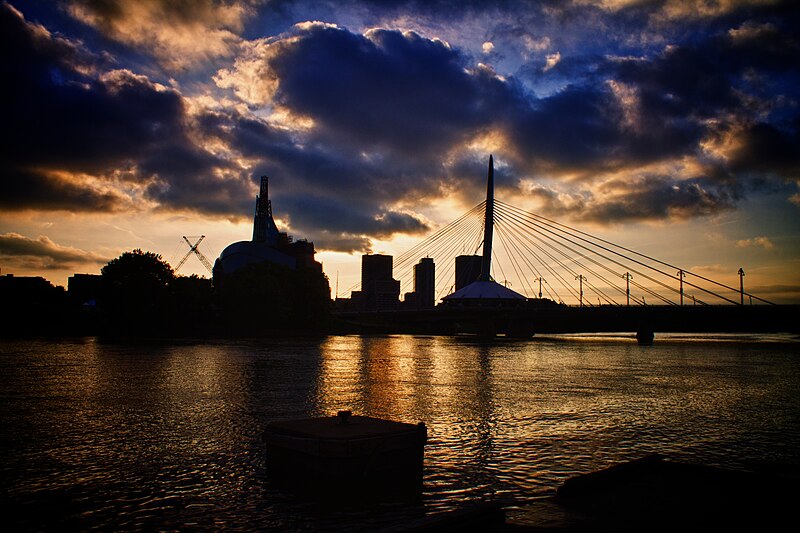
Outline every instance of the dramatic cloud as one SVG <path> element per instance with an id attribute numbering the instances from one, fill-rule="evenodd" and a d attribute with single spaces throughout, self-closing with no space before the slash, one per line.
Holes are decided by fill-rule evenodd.
<path id="1" fill-rule="evenodd" d="M 276 2 L 64 0 L 61 10 L 31 7 L 29 19 L 9 4 L 0 4 L 1 58 L 6 83 L 0 87 L 5 129 L 13 133 L 0 159 L 0 205 L 6 210 L 55 210 L 97 213 L 136 209 L 143 213 L 179 211 L 239 221 L 249 219 L 258 176 L 269 175 L 275 213 L 294 233 L 314 239 L 319 249 L 369 251 L 373 240 L 426 233 L 434 224 L 421 215 L 442 200 L 468 208 L 481 198 L 488 154 L 495 154 L 497 190 L 538 206 L 545 214 L 601 224 L 705 217 L 742 206 L 750 196 L 781 189 L 795 204 L 800 172 L 800 103 L 795 92 L 800 79 L 800 10 L 789 2 L 669 2 L 609 1 L 466 3 L 441 2 Z"/>
<path id="2" fill-rule="evenodd" d="M 579 193 L 568 194 L 538 185 L 523 186 L 529 196 L 537 200 L 541 212 L 550 216 L 569 218 L 597 223 L 617 223 L 621 222 L 660 219 L 688 219 L 715 214 L 733 208 L 738 193 L 728 186 L 719 184 L 712 180 L 696 179 L 676 180 L 667 176 L 648 175 L 636 178 L 614 179 L 607 181 L 596 187 L 594 191 L 585 190 Z"/>
<path id="3" fill-rule="evenodd" d="M 240 40 L 238 34 L 242 31 L 245 18 L 252 13 L 249 5 L 232 2 L 218 2 L 211 0 L 148 0 L 126 1 L 104 0 L 75 0 L 68 3 L 68 12 L 78 20 L 92 26 L 112 39 L 147 52 L 155 57 L 168 68 L 182 70 L 196 68 L 199 62 L 206 62 L 217 57 L 230 55 Z"/>
<path id="4" fill-rule="evenodd" d="M 466 140 L 476 131 L 488 125 L 494 112 L 503 110 L 507 87 L 487 69 L 470 67 L 468 58 L 441 41 L 426 39 L 414 33 L 376 29 L 361 35 L 323 23 L 304 23 L 294 27 L 293 32 L 278 39 L 252 43 L 232 70 L 221 70 L 216 79 L 220 87 L 233 88 L 239 97 L 254 106 L 270 105 L 288 108 L 297 115 L 310 117 L 314 122 L 317 135 L 367 151 L 400 151 L 426 161 L 435 153 L 440 158 L 445 151 Z"/>
<path id="5" fill-rule="evenodd" d="M 0 234 L 0 257 L 5 265 L 14 267 L 47 269 L 51 270 L 75 268 L 80 265 L 101 265 L 107 263 L 110 259 L 91 252 L 59 245 L 44 235 L 34 239 L 15 233 Z"/>
<path id="6" fill-rule="evenodd" d="M 75 211 L 112 211 L 131 206 L 131 201 L 125 201 L 125 184 L 113 191 L 116 182 L 125 181 L 150 193 L 149 198 L 178 208 L 230 215 L 230 198 L 242 196 L 248 190 L 236 165 L 205 150 L 192 135 L 191 120 L 182 97 L 178 92 L 125 69 L 118 69 L 90 75 L 79 61 L 76 45 L 46 32 L 39 26 L 26 22 L 19 13 L 3 4 L 0 8 L 0 22 L 4 35 L 0 57 L 13 84 L 4 84 L 2 90 L 5 127 L 14 134 L 3 144 L 2 177 L 2 202 L 16 209 L 53 209 Z M 94 184 L 84 179 L 63 179 L 68 174 L 92 176 Z"/>
<path id="7" fill-rule="evenodd" d="M 374 213 L 365 212 L 351 203 L 340 203 L 331 200 L 304 195 L 292 197 L 281 197 L 281 204 L 288 212 L 293 213 L 290 220 L 293 227 L 302 228 L 325 228 L 329 235 L 332 247 L 336 248 L 352 246 L 352 236 L 368 236 L 378 238 L 387 238 L 397 233 L 414 234 L 423 234 L 430 229 L 423 220 L 414 215 L 385 209 Z M 342 246 L 336 245 L 332 238 L 338 234 L 343 240 Z"/>
<path id="8" fill-rule="evenodd" d="M 34 209 L 94 212 L 114 212 L 134 208 L 128 198 L 114 191 L 106 191 L 94 189 L 90 186 L 22 169 L 10 169 L 0 166 L 3 175 L 0 184 L 0 208 L 10 211 Z"/>

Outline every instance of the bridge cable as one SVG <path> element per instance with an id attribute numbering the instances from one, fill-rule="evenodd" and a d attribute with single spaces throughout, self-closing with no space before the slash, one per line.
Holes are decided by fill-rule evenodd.
<path id="1" fill-rule="evenodd" d="M 536 259 L 542 267 L 546 269 L 556 280 L 561 282 L 563 288 L 573 297 L 578 298 L 578 294 L 571 286 L 550 264 L 542 259 L 536 251 L 528 246 L 524 241 L 526 241 L 534 247 L 549 256 L 551 255 L 541 249 L 538 244 L 534 243 L 527 233 L 521 233 L 520 235 L 523 241 L 522 244 L 526 251 Z M 563 301 L 555 289 L 548 281 L 544 281 L 551 287 L 552 287 L 559 301 Z"/>
<path id="2" fill-rule="evenodd" d="M 628 267 L 611 258 L 604 257 L 595 250 L 590 249 L 578 243 L 575 244 L 618 265 L 633 271 L 639 275 L 656 283 L 678 294 L 678 290 L 668 285 L 637 270 Z M 635 284 L 670 305 L 678 305 L 673 302 L 654 292 L 639 285 Z M 535 221 L 525 220 L 521 223 L 530 228 L 536 230 L 540 229 L 540 228 Z M 564 239 L 563 236 L 556 234 L 559 238 Z M 523 231 L 523 234 L 527 236 L 527 231 Z"/>
<path id="3" fill-rule="evenodd" d="M 500 224 L 496 224 L 496 228 L 502 245 L 503 245 L 504 249 L 512 264 L 512 266 L 520 281 L 524 292 L 531 295 L 535 294 L 532 288 L 528 282 L 522 268 L 519 264 L 514 254 L 515 250 L 519 255 L 519 250 L 512 246 L 508 246 L 508 240 L 505 235 L 505 230 Z M 529 287 L 525 288 L 526 282 Z"/>
<path id="4" fill-rule="evenodd" d="M 585 239 L 580 239 L 592 245 L 611 252 L 625 259 L 641 265 L 648 269 L 655 271 L 671 279 L 677 278 L 661 270 L 613 251 Z M 567 241 L 566 238 L 541 225 L 536 220 L 524 219 L 523 223 L 532 229 L 545 231 Z M 666 284 L 639 271 L 633 270 L 640 275 L 648 279 L 670 291 L 675 293 L 679 293 L 678 289 Z M 622 267 L 630 269 L 631 268 L 618 262 L 609 257 L 602 256 L 599 252 L 586 247 L 577 242 L 569 241 L 578 246 Z M 685 285 L 692 286 L 719 298 L 734 303 L 729 299 L 688 282 L 684 281 Z M 530 214 L 526 212 L 514 207 L 519 213 Z M 568 233 L 556 228 L 565 233 L 572 236 Z M 663 297 L 658 297 L 663 300 L 666 301 Z"/>
<path id="5" fill-rule="evenodd" d="M 548 297 L 554 301 L 560 301 L 561 299 L 554 287 L 544 278 L 539 270 L 528 257 L 528 255 L 533 256 L 540 265 L 549 269 L 549 266 L 545 264 L 537 254 L 522 243 L 523 246 L 528 254 L 520 252 L 520 256 L 537 278 L 542 280 L 542 286 Z M 511 237 L 514 237 L 513 233 L 518 230 L 512 226 L 509 229 L 512 233 Z"/>
<path id="6" fill-rule="evenodd" d="M 590 272 L 594 275 L 596 275 L 596 273 L 574 258 L 553 244 L 547 241 L 541 240 L 542 244 L 543 244 L 566 259 L 573 262 L 579 267 Z M 610 299 L 600 290 L 591 283 L 590 282 L 586 282 L 587 287 L 598 296 L 609 301 Z M 559 265 L 576 277 L 578 277 L 578 273 L 553 256 L 554 260 L 558 261 Z M 555 242 L 560 246 L 565 246 L 560 243 L 554 239 L 550 238 L 548 239 Z M 541 239 L 538 235 L 536 239 Z M 590 301 L 588 305 L 593 305 Z M 544 235 L 546 237 L 550 236 Z"/>
<path id="7" fill-rule="evenodd" d="M 566 257 L 567 257 L 583 269 L 587 270 L 594 275 L 614 288 L 625 294 L 625 292 L 616 287 L 601 275 L 575 259 L 561 252 Z M 617 303 L 600 289 L 590 282 L 587 281 L 586 284 L 596 295 L 612 305 L 617 305 Z M 586 257 L 578 252 L 563 244 L 559 246 L 564 246 L 571 251 L 580 255 Z M 513 221 L 509 221 L 509 225 L 513 225 Z M 599 264 L 592 260 L 594 262 L 599 265 Z"/>
<path id="8" fill-rule="evenodd" d="M 661 270 L 630 257 L 628 257 L 616 251 L 578 236 L 570 233 L 560 228 L 562 227 L 579 234 L 584 235 L 596 240 L 634 254 L 660 264 L 679 270 L 703 280 L 735 292 L 739 294 L 739 290 L 711 279 L 673 265 L 601 238 L 552 220 L 537 214 L 517 208 L 496 199 L 496 203 L 501 204 L 521 212 L 529 216 L 546 221 L 542 223 L 582 240 L 607 251 L 623 257 L 628 260 L 639 264 L 673 279 L 679 279 L 676 277 L 664 272 Z M 740 304 L 737 302 L 714 292 L 684 280 L 684 285 L 688 285 L 695 288 L 736 305 Z M 743 293 L 765 303 L 775 305 L 774 303 L 747 293 Z"/>

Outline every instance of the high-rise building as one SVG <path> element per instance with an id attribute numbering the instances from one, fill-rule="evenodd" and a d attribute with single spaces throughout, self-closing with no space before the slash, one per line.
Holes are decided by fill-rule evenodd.
<path id="1" fill-rule="evenodd" d="M 393 264 L 393 256 L 377 254 L 362 255 L 361 288 L 361 299 L 365 309 L 395 309 L 399 303 L 400 281 L 392 278 Z"/>
<path id="2" fill-rule="evenodd" d="M 455 272 L 456 282 L 455 289 L 456 291 L 478 280 L 481 274 L 482 262 L 482 256 L 474 255 L 462 255 L 455 258 Z"/>
<path id="3" fill-rule="evenodd" d="M 414 283 L 415 303 L 417 308 L 433 308 L 435 305 L 435 265 L 433 259 L 427 257 L 421 259 L 419 263 L 414 266 Z"/>

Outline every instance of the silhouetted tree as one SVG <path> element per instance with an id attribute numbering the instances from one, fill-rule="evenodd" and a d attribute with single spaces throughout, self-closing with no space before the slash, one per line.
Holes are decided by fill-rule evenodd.
<path id="1" fill-rule="evenodd" d="M 206 336 L 216 333 L 218 329 L 218 323 L 217 310 L 214 304 L 215 297 L 212 280 L 192 274 L 191 276 L 177 276 L 170 282 L 170 304 L 169 314 L 173 326 L 172 330 L 176 334 L 196 336 Z"/>
<path id="2" fill-rule="evenodd" d="M 69 331 L 71 314 L 68 299 L 63 287 L 53 285 L 42 277 L 28 277 L 0 276 L 0 336 L 19 336 L 43 334 L 60 334 Z"/>
<path id="3" fill-rule="evenodd" d="M 136 249 L 131 252 L 126 252 L 111 261 L 101 269 L 103 280 L 103 295 L 101 301 L 101 308 L 112 332 L 133 335 L 157 333 L 165 329 L 166 324 L 169 295 L 169 287 L 175 276 L 171 266 L 162 259 L 160 255 Z"/>

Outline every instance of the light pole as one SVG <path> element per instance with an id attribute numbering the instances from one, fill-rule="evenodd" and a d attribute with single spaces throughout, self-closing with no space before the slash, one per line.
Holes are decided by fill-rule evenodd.
<path id="1" fill-rule="evenodd" d="M 740 278 L 740 305 L 744 305 L 744 297 L 743 282 L 743 278 L 745 275 L 745 271 L 744 273 L 743 268 L 738 269 L 738 274 Z"/>
<path id="2" fill-rule="evenodd" d="M 541 277 L 539 277 L 534 279 L 534 282 L 538 281 L 539 285 L 539 291 L 538 296 L 541 300 L 542 296 L 542 284 L 543 278 Z"/>
<path id="3" fill-rule="evenodd" d="M 583 292 L 582 288 L 583 280 L 587 279 L 581 274 L 575 277 L 576 280 L 579 280 L 579 306 L 583 308 Z"/>
<path id="4" fill-rule="evenodd" d="M 626 292 L 627 306 L 631 305 L 630 304 L 630 280 L 632 279 L 632 275 L 628 272 L 626 272 L 622 277 L 626 279 Z"/>
<path id="5" fill-rule="evenodd" d="M 680 284 L 680 305 L 683 306 L 684 304 L 684 298 L 683 281 L 684 276 L 685 278 L 685 273 L 682 269 L 677 272 L 679 278 Z"/>

